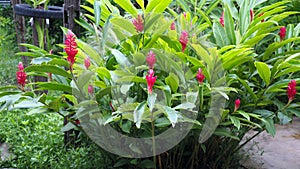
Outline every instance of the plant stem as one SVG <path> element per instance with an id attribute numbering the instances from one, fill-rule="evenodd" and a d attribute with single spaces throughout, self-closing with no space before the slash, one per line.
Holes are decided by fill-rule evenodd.
<path id="1" fill-rule="evenodd" d="M 155 169 L 156 169 L 156 153 L 155 138 L 155 132 L 154 119 L 153 112 L 151 112 L 152 116 L 151 114 L 151 121 L 152 135 L 152 143 L 153 149 L 152 147 L 153 155 L 153 160 L 155 165 Z"/>

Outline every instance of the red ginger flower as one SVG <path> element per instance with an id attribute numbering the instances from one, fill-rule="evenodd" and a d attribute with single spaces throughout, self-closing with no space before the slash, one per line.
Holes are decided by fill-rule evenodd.
<path id="1" fill-rule="evenodd" d="M 143 20 L 141 15 L 138 15 L 137 19 L 134 18 L 132 21 L 132 22 L 135 27 L 136 31 L 141 32 L 143 31 L 144 27 L 144 25 Z"/>
<path id="2" fill-rule="evenodd" d="M 69 61 L 70 65 L 71 68 L 72 66 L 75 62 L 76 58 L 75 57 L 78 52 L 77 47 L 76 38 L 74 34 L 71 30 L 69 30 L 66 36 L 65 45 L 65 50 L 68 56 L 67 59 Z"/>
<path id="3" fill-rule="evenodd" d="M 87 57 L 84 59 L 84 63 L 87 70 L 90 66 L 90 59 L 91 58 Z"/>
<path id="4" fill-rule="evenodd" d="M 18 67 L 19 70 L 16 72 L 16 76 L 18 84 L 19 84 L 23 87 L 25 86 L 26 82 L 27 75 L 24 71 L 24 67 L 22 63 L 23 62 L 19 62 Z"/>
<path id="5" fill-rule="evenodd" d="M 224 28 L 224 12 L 222 12 L 222 16 L 220 18 L 220 23 Z"/>
<path id="6" fill-rule="evenodd" d="M 197 80 L 198 80 L 199 84 L 202 84 L 205 78 L 204 74 L 202 73 L 202 69 L 200 68 L 199 67 L 198 72 L 196 76 Z"/>
<path id="7" fill-rule="evenodd" d="M 150 69 L 153 69 L 154 67 L 155 62 L 157 61 L 155 57 L 155 53 L 154 53 L 151 51 L 149 51 L 148 55 L 147 53 L 146 61 Z"/>
<path id="8" fill-rule="evenodd" d="M 288 85 L 287 90 L 287 94 L 289 101 L 292 101 L 297 93 L 296 86 L 297 85 L 295 80 L 291 80 L 290 84 L 289 82 Z"/>
<path id="9" fill-rule="evenodd" d="M 146 74 L 146 78 L 148 89 L 149 94 L 152 94 L 153 87 L 156 81 L 157 77 L 152 75 L 154 75 L 154 70 L 153 69 L 149 69 L 148 74 L 147 76 Z"/>
<path id="10" fill-rule="evenodd" d="M 241 99 L 237 99 L 236 101 L 235 99 L 235 107 L 234 111 L 237 111 L 240 106 L 241 101 L 239 100 Z"/>
<path id="11" fill-rule="evenodd" d="M 281 27 L 280 30 L 279 34 L 281 42 L 285 37 L 286 35 L 286 28 L 285 27 Z"/>
<path id="12" fill-rule="evenodd" d="M 254 13 L 252 9 L 250 9 L 250 21 L 253 21 L 254 15 Z"/>
<path id="13" fill-rule="evenodd" d="M 181 34 L 180 38 L 180 42 L 182 46 L 182 53 L 184 51 L 188 43 L 188 33 L 186 31 L 182 31 Z"/>
<path id="14" fill-rule="evenodd" d="M 171 31 L 172 30 L 175 30 L 175 22 L 172 22 L 170 26 Z"/>

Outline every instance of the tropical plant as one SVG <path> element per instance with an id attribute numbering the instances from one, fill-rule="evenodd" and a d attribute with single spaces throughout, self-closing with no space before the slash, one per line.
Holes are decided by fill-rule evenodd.
<path id="1" fill-rule="evenodd" d="M 199 2 L 193 1 L 195 5 L 190 11 L 185 2 L 180 1 L 179 5 L 187 12 L 178 14 L 169 7 L 171 0 L 164 1 L 152 0 L 145 6 L 143 0 L 137 0 L 139 10 L 128 0 L 115 0 L 116 6 L 106 0 L 88 0 L 91 6 L 82 6 L 90 13 L 77 22 L 86 29 L 89 35 L 86 42 L 76 38 L 72 32 L 65 29 L 66 38 L 63 56 L 51 54 L 47 51 L 31 45 L 25 44 L 31 51 L 18 54 L 33 57 L 32 65 L 23 70 L 29 75 L 50 73 L 49 82 L 36 82 L 37 90 L 57 91 L 38 96 L 28 88 L 32 83 L 20 87 L 24 92 L 4 93 L 0 100 L 3 104 L 2 108 L 31 108 L 28 114 L 54 112 L 66 117 L 72 115 L 63 130 L 68 130 L 77 127 L 105 150 L 126 157 L 137 158 L 144 157 L 144 159 L 120 158 L 114 167 L 157 168 L 235 168 L 238 164 L 235 156 L 243 145 L 265 130 L 274 136 L 275 132 L 274 123 L 279 122 L 284 124 L 290 122 L 293 115 L 300 116 L 296 109 L 300 106 L 296 98 L 296 83 L 300 82 L 294 74 L 299 71 L 299 52 L 296 47 L 299 42 L 299 26 L 289 25 L 285 27 L 278 24 L 279 21 L 298 12 L 284 11 L 289 1 L 282 1 L 257 9 L 263 1 L 259 0 L 213 1 L 212 5 L 208 5 L 208 1 L 203 0 Z M 250 130 L 256 130 L 257 134 L 242 144 L 241 139 Z M 161 140 L 160 136 L 169 131 L 172 131 Z M 125 16 L 121 15 L 120 8 L 125 11 Z M 141 138 L 141 142 L 134 140 L 130 138 Z"/>

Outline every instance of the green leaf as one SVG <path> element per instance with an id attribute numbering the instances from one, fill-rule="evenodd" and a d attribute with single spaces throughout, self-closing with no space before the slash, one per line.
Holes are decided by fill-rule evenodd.
<path id="1" fill-rule="evenodd" d="M 177 76 L 173 73 L 168 74 L 170 75 L 165 79 L 166 84 L 170 86 L 172 92 L 175 93 L 177 92 L 179 85 L 179 80 Z"/>
<path id="2" fill-rule="evenodd" d="M 156 166 L 154 162 L 150 160 L 143 160 L 139 165 L 139 167 L 144 168 L 155 168 Z"/>
<path id="3" fill-rule="evenodd" d="M 235 45 L 236 43 L 236 38 L 234 24 L 233 16 L 232 16 L 229 8 L 228 5 L 225 5 L 224 18 L 224 26 L 226 34 L 226 35 L 228 38 L 231 45 Z"/>
<path id="4" fill-rule="evenodd" d="M 216 42 L 219 47 L 223 47 L 229 44 L 228 42 L 228 38 L 227 37 L 224 29 L 220 23 L 218 22 L 214 22 L 213 25 L 213 33 L 216 40 Z"/>
<path id="5" fill-rule="evenodd" d="M 71 74 L 69 73 L 65 70 L 59 67 L 51 65 L 31 65 L 33 66 L 29 66 L 24 69 L 27 72 L 39 72 L 50 73 L 59 75 L 69 78 L 71 78 Z"/>
<path id="6" fill-rule="evenodd" d="M 178 118 L 178 112 L 175 110 L 167 106 L 162 107 L 164 108 L 165 112 L 164 112 L 167 116 L 167 117 L 171 123 L 173 128 L 174 127 L 175 127 L 176 122 L 177 124 Z"/>
<path id="7" fill-rule="evenodd" d="M 88 83 L 91 79 L 92 77 L 95 73 L 91 71 L 87 70 L 85 71 L 81 74 L 79 76 L 77 80 L 77 82 L 78 86 L 76 86 L 80 89 L 83 89 L 86 84 L 88 84 Z"/>
<path id="8" fill-rule="evenodd" d="M 240 128 L 240 121 L 237 117 L 231 116 L 229 116 L 230 119 L 234 126 L 239 130 Z"/>
<path id="9" fill-rule="evenodd" d="M 72 88 L 69 86 L 63 84 L 51 82 L 37 82 L 38 88 L 40 90 L 52 90 L 66 92 L 70 94 L 72 94 Z"/>
<path id="10" fill-rule="evenodd" d="M 231 131 L 226 128 L 218 128 L 214 131 L 214 135 L 221 136 L 223 136 L 231 138 L 235 140 L 240 140 L 239 137 L 235 136 L 234 134 L 230 132 Z"/>
<path id="11" fill-rule="evenodd" d="M 97 0 L 95 0 L 94 3 L 94 9 L 95 19 L 95 23 L 98 27 L 101 19 L 101 1 Z"/>
<path id="12" fill-rule="evenodd" d="M 259 75 L 263 80 L 266 84 L 267 87 L 270 84 L 271 72 L 267 64 L 263 62 L 255 62 L 255 65 L 257 69 Z"/>
<path id="13" fill-rule="evenodd" d="M 173 0 L 163 0 L 165 1 L 159 0 L 153 0 L 149 1 L 149 2 L 146 8 L 146 13 L 151 13 L 149 12 L 158 13 L 162 13 L 168 6 L 172 1 Z"/>
<path id="14" fill-rule="evenodd" d="M 69 122 L 64 126 L 62 127 L 61 132 L 65 132 L 75 128 L 76 126 L 70 122 Z"/>
<path id="15" fill-rule="evenodd" d="M 278 49 L 289 43 L 290 43 L 294 41 L 299 41 L 300 39 L 300 37 L 292 37 L 294 38 L 287 39 L 283 41 L 279 42 L 275 42 L 268 46 L 268 47 L 265 52 L 263 56 L 263 60 L 265 60 L 269 59 L 269 58 L 273 53 L 274 52 Z"/>
<path id="16" fill-rule="evenodd" d="M 132 35 L 136 33 L 136 31 L 133 24 L 127 19 L 126 19 L 122 17 L 115 17 L 110 20 L 110 21 L 113 25 L 119 27 L 117 28 L 121 28 L 124 32 L 125 31 L 131 34 Z"/>
<path id="17" fill-rule="evenodd" d="M 276 133 L 276 129 L 274 124 L 274 120 L 272 118 L 268 118 L 266 119 L 262 119 L 262 120 L 264 123 L 266 127 L 267 132 L 273 136 L 274 137 Z"/>
<path id="18" fill-rule="evenodd" d="M 138 14 L 138 11 L 131 2 L 130 0 L 114 0 L 115 4 L 116 3 L 126 11 L 132 15 L 135 16 Z"/>
<path id="19" fill-rule="evenodd" d="M 157 95 L 156 93 L 153 93 L 148 95 L 148 101 L 147 99 L 148 103 L 148 104 L 150 112 L 152 112 L 152 111 L 154 107 Z"/>
<path id="20" fill-rule="evenodd" d="M 136 127 L 139 128 L 140 128 L 142 121 L 143 120 L 142 117 L 145 110 L 146 101 L 145 103 L 145 101 L 141 103 L 136 107 L 136 108 L 133 113 L 134 121 L 135 124 L 136 122 Z"/>
<path id="21" fill-rule="evenodd" d="M 292 120 L 293 119 L 289 117 L 281 112 L 278 112 L 278 117 L 280 121 L 280 124 L 284 125 L 290 123 Z"/>
<path id="22" fill-rule="evenodd" d="M 118 50 L 114 49 L 111 49 L 111 52 L 115 57 L 117 61 L 121 66 L 126 67 L 130 67 L 131 65 L 131 64 L 126 56 Z"/>
<path id="23" fill-rule="evenodd" d="M 144 0 L 136 0 L 136 1 L 142 9 L 143 11 L 145 9 L 144 4 Z"/>

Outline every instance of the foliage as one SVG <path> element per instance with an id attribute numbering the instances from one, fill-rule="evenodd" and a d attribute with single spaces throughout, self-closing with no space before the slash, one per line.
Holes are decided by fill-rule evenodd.
<path id="1" fill-rule="evenodd" d="M 124 156 L 146 153 L 154 154 L 154 158 L 137 159 L 113 158 L 114 167 L 147 168 L 232 168 L 237 166 L 238 161 L 236 155 L 243 145 L 240 141 L 249 130 L 256 130 L 258 134 L 265 130 L 272 135 L 276 133 L 274 123 L 288 124 L 294 115 L 299 116 L 299 99 L 288 100 L 286 94 L 288 83 L 294 78 L 299 85 L 299 53 L 298 49 L 300 26 L 288 25 L 283 37 L 279 37 L 280 21 L 299 12 L 285 10 L 290 1 L 282 1 L 265 6 L 261 6 L 264 1 L 248 0 L 224 1 L 177 1 L 179 5 L 186 13 L 177 13 L 169 7 L 171 1 L 151 1 L 145 6 L 143 0 L 137 0 L 138 8 L 129 1 L 115 0 L 116 5 L 111 4 L 109 0 L 91 0 L 83 8 L 88 11 L 78 22 L 89 34 L 87 42 L 77 39 L 78 52 L 75 64 L 71 66 L 65 59 L 67 54 L 56 55 L 32 45 L 22 44 L 29 48 L 29 52 L 17 54 L 32 57 L 31 65 L 24 70 L 31 76 L 37 74 L 47 76 L 47 73 L 52 73 L 53 79 L 49 78 L 49 82 L 38 82 L 36 90 L 54 90 L 55 94 L 51 93 L 39 95 L 31 90 L 33 84 L 29 83 L 25 92 L 10 93 L 4 87 L 0 100 L 3 110 L 10 110 L 18 108 L 30 108 L 29 114 L 54 112 L 68 118 L 68 124 L 63 127 L 64 132 L 74 127 L 91 137 L 95 143 L 102 145 L 103 136 L 101 126 L 109 125 L 115 130 L 129 137 L 150 138 L 144 148 L 139 147 L 130 141 L 123 141 L 121 145 L 110 146 L 110 152 L 127 151 Z M 157 155 L 155 136 L 175 127 L 182 130 L 187 128 L 191 130 L 177 146 L 170 150 Z M 157 60 L 153 70 L 147 66 L 146 57 L 150 51 L 155 54 Z M 153 91 L 145 77 L 152 73 L 156 76 Z M 199 84 L 195 76 L 202 71 L 206 79 Z M 188 33 L 188 47 L 182 48 L 185 42 L 180 39 Z M 84 67 L 84 61 L 88 56 L 91 61 L 91 67 Z M 174 30 L 169 27 L 174 21 L 176 26 Z M 219 22 L 222 16 L 224 25 Z M 123 16 L 119 8 L 126 13 Z M 94 90 L 87 90 L 91 85 Z M 242 101 L 237 105 L 237 98 Z M 251 17 L 251 10 L 255 11 Z M 113 133 L 106 133 L 113 137 Z M 163 140 L 169 142 L 174 140 Z"/>
<path id="2" fill-rule="evenodd" d="M 8 85 L 10 84 L 11 85 L 15 83 L 15 71 L 17 70 L 15 65 L 18 63 L 19 58 L 13 57 L 16 51 L 17 47 L 17 45 L 15 35 L 15 31 L 13 23 L 13 18 L 10 12 L 11 11 L 11 7 L 0 7 L 0 65 L 1 69 L 0 74 L 0 86 Z"/>
<path id="3" fill-rule="evenodd" d="M 81 147 L 67 150 L 64 148 L 63 135 L 61 131 L 62 123 L 63 122 L 61 117 L 55 114 L 47 114 L 27 115 L 22 111 L 17 110 L 7 113 L 1 113 L 0 116 L 0 134 L 1 142 L 7 142 L 10 146 L 10 150 L 14 155 L 11 160 L 4 161 L 0 161 L 0 167 L 7 168 L 50 168 L 93 168 L 94 166 L 98 166 L 102 169 L 101 164 L 110 163 L 108 159 L 103 157 L 100 149 L 95 144 L 89 143 L 86 139 L 82 138 L 82 142 Z"/>

